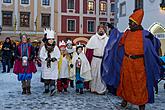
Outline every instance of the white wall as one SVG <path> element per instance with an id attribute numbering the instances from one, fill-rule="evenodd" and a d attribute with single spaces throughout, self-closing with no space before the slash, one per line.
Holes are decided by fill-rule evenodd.
<path id="1" fill-rule="evenodd" d="M 128 19 L 130 15 L 133 11 L 135 6 L 134 5 L 134 0 L 128 0 L 130 1 L 126 0 L 119 0 L 118 5 L 118 21 L 117 26 L 120 31 L 124 31 L 128 26 Z M 126 16 L 122 17 L 121 18 L 119 14 L 121 13 L 120 12 L 120 3 L 124 3 L 122 2 L 126 1 Z"/>
<path id="2" fill-rule="evenodd" d="M 145 29 L 147 29 L 155 22 L 157 22 L 161 23 L 164 27 L 165 25 L 165 11 L 161 10 L 160 11 L 160 6 L 161 0 L 155 0 L 155 2 L 153 3 L 149 2 L 149 0 L 144 0 L 144 17 L 143 22 L 142 24 Z"/>
<path id="3" fill-rule="evenodd" d="M 161 0 L 155 0 L 155 2 L 153 3 L 149 2 L 149 0 L 143 0 L 144 2 L 144 16 L 143 20 L 142 25 L 144 28 L 144 29 L 148 29 L 154 22 L 158 22 L 162 24 L 164 27 L 165 25 L 165 11 L 160 10 L 160 6 Z M 125 29 L 125 27 L 126 29 L 128 25 L 128 21 L 129 17 L 132 13 L 135 8 L 135 5 L 134 0 L 119 0 L 118 5 L 118 22 L 117 27 L 118 27 L 120 31 L 124 31 Z M 120 4 L 121 3 L 124 1 L 126 1 L 126 16 L 124 17 L 119 17 L 120 9 L 119 10 Z"/>

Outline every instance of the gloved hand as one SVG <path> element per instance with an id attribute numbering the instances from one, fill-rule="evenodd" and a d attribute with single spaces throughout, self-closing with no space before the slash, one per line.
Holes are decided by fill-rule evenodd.
<path id="1" fill-rule="evenodd" d="M 51 58 L 46 58 L 45 61 L 51 61 Z"/>
<path id="2" fill-rule="evenodd" d="M 73 64 L 70 64 L 70 68 L 73 68 Z"/>
<path id="3" fill-rule="evenodd" d="M 58 60 L 54 57 L 55 58 L 51 58 L 51 61 L 54 62 Z"/>

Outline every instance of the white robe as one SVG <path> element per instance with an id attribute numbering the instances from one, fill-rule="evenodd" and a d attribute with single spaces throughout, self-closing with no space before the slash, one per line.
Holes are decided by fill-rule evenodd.
<path id="1" fill-rule="evenodd" d="M 60 56 L 60 51 L 58 47 L 56 46 L 54 47 L 54 51 L 50 53 L 51 58 L 55 57 L 57 60 L 57 61 L 53 62 L 51 62 L 51 68 L 47 68 L 47 61 L 44 60 L 48 57 L 47 54 L 48 53 L 45 47 L 46 46 L 43 46 L 40 51 L 40 56 L 42 63 L 42 78 L 45 79 L 50 79 L 54 80 L 58 79 L 58 60 L 59 60 Z"/>
<path id="2" fill-rule="evenodd" d="M 62 58 L 62 62 L 60 71 L 59 76 L 59 78 L 69 78 L 69 69 L 68 64 L 69 66 L 68 62 L 69 63 L 66 57 L 66 56 Z"/>
<path id="3" fill-rule="evenodd" d="M 104 93 L 106 90 L 106 86 L 104 82 L 102 81 L 101 74 L 100 72 L 102 59 L 100 58 L 93 57 L 92 60 L 91 64 L 91 68 L 92 80 L 90 86 L 91 86 L 91 90 L 92 92 L 96 92 L 100 94 Z M 107 43 L 108 39 L 107 35 L 105 33 L 103 36 L 99 36 L 97 33 L 91 37 L 86 46 L 87 48 L 91 49 L 95 50 L 94 51 L 93 55 L 98 56 L 103 56 L 104 52 L 104 49 Z"/>
<path id="4" fill-rule="evenodd" d="M 75 72 L 76 68 L 76 62 L 78 58 L 80 58 L 82 62 L 81 63 L 80 73 L 80 77 L 84 78 L 84 81 L 90 81 L 92 79 L 91 76 L 91 68 L 89 63 L 84 53 L 80 53 L 79 55 L 76 53 L 75 53 L 72 59 L 73 69 L 74 73 L 73 71 L 74 77 L 76 74 L 76 70 Z"/>

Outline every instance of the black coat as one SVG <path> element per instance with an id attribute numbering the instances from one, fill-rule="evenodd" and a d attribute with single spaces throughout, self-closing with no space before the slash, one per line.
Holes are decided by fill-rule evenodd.
<path id="1" fill-rule="evenodd" d="M 4 43 L 2 47 L 2 58 L 11 58 L 12 52 L 12 46 L 10 42 L 9 43 L 5 42 Z M 10 50 L 5 50 L 5 48 L 8 48 Z"/>

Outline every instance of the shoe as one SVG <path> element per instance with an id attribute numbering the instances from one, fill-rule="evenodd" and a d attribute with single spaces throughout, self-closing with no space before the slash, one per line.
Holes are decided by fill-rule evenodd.
<path id="1" fill-rule="evenodd" d="M 23 88 L 22 95 L 25 95 L 26 93 L 26 88 Z"/>
<path id="2" fill-rule="evenodd" d="M 68 92 L 66 88 L 65 87 L 64 92 Z"/>
<path id="3" fill-rule="evenodd" d="M 2 71 L 2 73 L 5 73 L 7 71 Z"/>
<path id="4" fill-rule="evenodd" d="M 44 93 L 43 91 L 44 94 L 49 93 L 49 89 L 45 89 Z"/>
<path id="5" fill-rule="evenodd" d="M 50 93 L 50 96 L 53 96 L 55 93 L 55 89 L 52 89 Z"/>
<path id="6" fill-rule="evenodd" d="M 27 94 L 30 95 L 31 93 L 30 87 L 28 87 L 27 90 Z"/>
<path id="7" fill-rule="evenodd" d="M 76 89 L 76 93 L 79 93 L 79 89 Z"/>
<path id="8" fill-rule="evenodd" d="M 128 101 L 124 100 L 121 102 L 121 105 L 124 109 L 127 105 L 127 102 Z"/>
<path id="9" fill-rule="evenodd" d="M 82 88 L 81 90 L 80 88 L 80 94 L 83 94 L 84 93 Z"/>
<path id="10" fill-rule="evenodd" d="M 70 87 L 73 88 L 74 88 L 74 81 L 72 79 L 70 82 Z"/>

